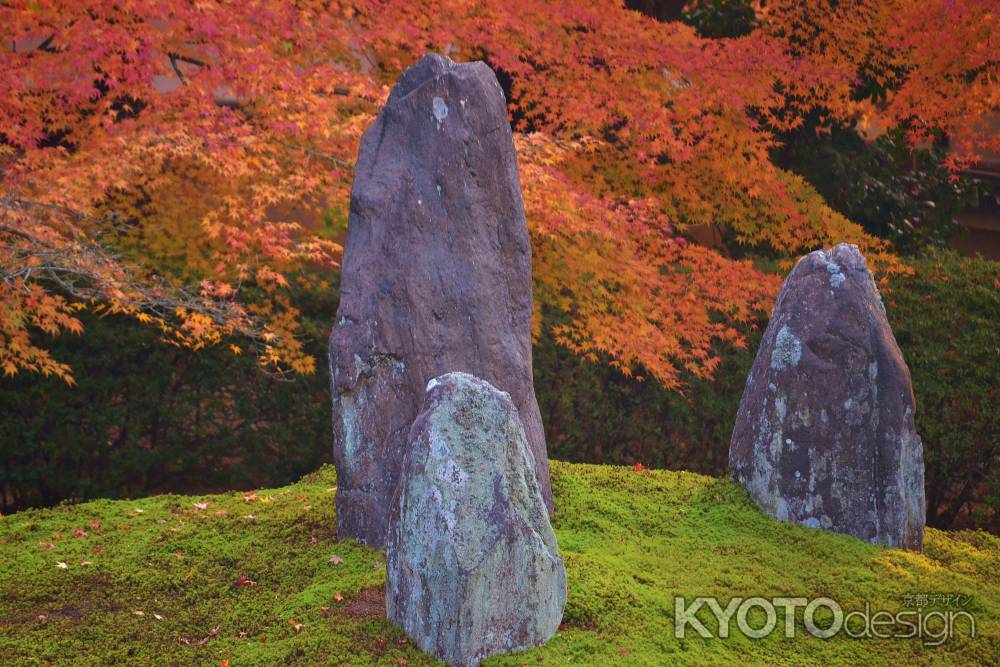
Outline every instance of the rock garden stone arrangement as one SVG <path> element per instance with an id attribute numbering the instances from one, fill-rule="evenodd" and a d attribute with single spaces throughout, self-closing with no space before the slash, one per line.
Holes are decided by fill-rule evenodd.
<path id="1" fill-rule="evenodd" d="M 330 371 L 333 399 L 338 535 L 387 549 L 387 615 L 423 649 L 453 665 L 476 665 L 485 657 L 540 645 L 558 630 L 566 600 L 566 574 L 549 519 L 552 503 L 544 435 L 534 391 L 531 361 L 531 253 L 505 100 L 494 73 L 483 63 L 456 64 L 442 56 L 428 55 L 401 77 L 373 126 L 364 135 L 356 168 L 341 281 L 341 300 L 330 340 Z"/>
<path id="2" fill-rule="evenodd" d="M 488 656 L 539 646 L 558 630 L 566 601 L 566 574 L 549 518 L 552 502 L 544 435 L 533 385 L 531 359 L 531 255 L 506 104 L 495 75 L 484 63 L 456 64 L 444 57 L 429 54 L 402 76 L 361 144 L 352 194 L 338 314 L 330 338 L 330 374 L 333 394 L 338 535 L 387 549 L 386 603 L 388 617 L 424 650 L 456 666 L 474 666 Z M 856 246 L 841 245 L 801 257 L 782 289 L 744 391 L 730 445 L 730 470 L 761 508 L 776 518 L 845 533 L 877 544 L 921 550 L 924 521 L 922 443 L 914 428 L 914 401 L 909 373 L 891 331 L 875 282 Z"/>
<path id="3" fill-rule="evenodd" d="M 341 280 L 340 304 L 330 339 L 330 370 L 333 396 L 338 536 L 384 547 L 391 501 L 398 485 L 409 429 L 424 399 L 424 388 L 429 379 L 450 371 L 470 372 L 510 394 L 523 422 L 543 498 L 551 510 L 551 494 L 544 436 L 533 385 L 530 341 L 532 310 L 531 251 L 525 220 L 513 142 L 504 97 L 492 69 L 482 62 L 456 64 L 444 57 L 429 54 L 403 74 L 373 126 L 363 136 L 355 172 Z"/>

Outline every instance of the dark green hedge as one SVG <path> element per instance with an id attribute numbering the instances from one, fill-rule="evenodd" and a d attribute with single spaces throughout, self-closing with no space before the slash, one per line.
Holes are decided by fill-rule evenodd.
<path id="1" fill-rule="evenodd" d="M 535 389 L 545 426 L 550 456 L 568 461 L 616 464 L 636 464 L 658 468 L 680 469 L 709 474 L 725 474 L 728 460 L 728 444 L 743 387 L 766 322 L 762 322 L 748 333 L 749 346 L 745 349 L 723 348 L 716 350 L 723 359 L 713 382 L 686 377 L 687 386 L 683 394 L 666 390 L 655 381 L 626 376 L 603 361 L 587 363 L 545 335 L 534 348 Z"/>
<path id="2" fill-rule="evenodd" d="M 235 356 L 223 347 L 194 352 L 163 345 L 154 329 L 123 317 L 98 318 L 84 315 L 84 336 L 62 335 L 49 346 L 56 358 L 71 364 L 77 386 L 69 388 L 60 380 L 25 373 L 0 379 L 0 510 L 6 512 L 31 506 L 47 506 L 63 500 L 102 497 L 136 497 L 164 491 L 192 492 L 283 484 L 294 480 L 330 459 L 331 435 L 329 387 L 325 371 L 325 322 L 307 321 L 306 346 L 321 359 L 317 374 L 288 381 L 262 374 L 252 356 Z M 336 292 L 330 299 L 314 298 L 313 312 L 335 312 Z"/>
<path id="3" fill-rule="evenodd" d="M 166 490 L 189 491 L 284 484 L 330 459 L 330 410 L 326 371 L 287 383 L 260 374 L 253 360 L 216 350 L 192 353 L 163 346 L 150 329 L 121 318 L 91 319 L 85 337 L 62 336 L 54 342 L 54 354 L 72 364 L 79 384 L 71 390 L 59 381 L 25 374 L 0 380 L 0 481 L 4 512 L 30 505 L 49 505 L 64 499 L 135 496 Z M 889 317 L 912 373 L 917 401 L 917 425 L 926 445 L 928 522 L 938 526 L 977 525 L 999 532 L 1000 500 L 1000 263 L 962 257 L 952 252 L 934 252 L 914 262 L 915 276 L 894 281 L 884 293 Z M 748 349 L 721 348 L 722 363 L 713 382 L 689 378 L 684 394 L 667 391 L 654 382 L 625 377 L 605 363 L 588 363 L 544 336 L 534 350 L 536 390 L 553 459 L 685 469 L 715 475 L 726 474 L 729 438 L 747 373 L 766 322 L 747 329 Z M 324 360 L 326 327 L 336 307 L 336 293 L 305 298 L 307 346 Z"/>
<path id="4" fill-rule="evenodd" d="M 930 251 L 924 258 L 911 261 L 916 275 L 894 281 L 884 292 L 889 318 L 912 374 L 917 404 L 917 427 L 924 440 L 927 475 L 928 522 L 934 526 L 977 525 L 1000 533 L 1000 325 L 1000 262 L 968 258 L 949 251 Z M 666 391 L 653 382 L 627 378 L 604 363 L 585 362 L 545 337 L 535 348 L 536 389 L 552 457 L 569 460 L 622 464 L 640 463 L 659 468 L 684 469 L 714 475 L 726 474 L 728 445 L 743 386 L 766 322 L 760 322 L 755 330 L 748 332 L 749 348 L 720 350 L 723 360 L 715 381 L 691 379 L 683 396 Z"/>
<path id="5" fill-rule="evenodd" d="M 917 405 L 916 416 L 918 430 L 924 440 L 929 524 L 944 527 L 956 524 L 983 526 L 1000 533 L 1000 262 L 964 257 L 949 251 L 930 253 L 912 263 L 917 272 L 911 277 L 895 281 L 884 297 L 891 325 L 911 370 Z"/>

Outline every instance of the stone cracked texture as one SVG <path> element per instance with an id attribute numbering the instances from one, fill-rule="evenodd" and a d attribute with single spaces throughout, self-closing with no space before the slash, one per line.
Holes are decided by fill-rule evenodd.
<path id="1" fill-rule="evenodd" d="M 455 666 L 472 666 L 491 655 L 516 651 L 542 644 L 558 630 L 566 600 L 566 574 L 535 473 L 533 457 L 517 410 L 509 395 L 466 373 L 450 373 L 429 381 L 423 409 L 410 430 L 409 449 L 391 519 L 387 549 L 387 616 L 425 651 Z"/>
<path id="2" fill-rule="evenodd" d="M 857 246 L 841 244 L 828 251 L 816 251 L 801 258 L 783 286 L 747 382 L 731 440 L 729 463 L 732 476 L 746 487 L 755 502 L 771 516 L 809 526 L 829 529 L 882 545 L 921 550 L 925 517 L 923 446 L 914 426 L 914 402 L 910 375 L 891 330 L 875 283 Z"/>
<path id="3" fill-rule="evenodd" d="M 545 503 L 552 508 L 544 433 L 533 387 L 530 334 L 532 311 L 531 253 L 505 100 L 493 72 L 483 62 L 457 64 L 442 56 L 427 55 L 400 78 L 374 125 L 364 134 L 356 167 L 341 280 L 341 300 L 329 344 L 334 420 L 334 459 L 338 471 L 337 512 L 338 534 L 375 546 L 384 546 L 390 501 L 396 488 L 410 427 L 422 403 L 427 380 L 450 371 L 468 371 L 509 393 L 521 414 Z"/>

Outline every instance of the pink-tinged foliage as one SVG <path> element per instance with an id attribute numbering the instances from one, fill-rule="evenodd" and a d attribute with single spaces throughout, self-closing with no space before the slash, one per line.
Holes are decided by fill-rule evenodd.
<path id="1" fill-rule="evenodd" d="M 690 225 L 711 223 L 729 230 L 734 241 L 793 254 L 841 241 L 857 242 L 884 272 L 899 268 L 883 244 L 834 211 L 801 178 L 776 168 L 767 158 L 778 131 L 799 126 L 805 114 L 820 106 L 831 119 L 911 123 L 916 141 L 933 128 L 953 132 L 963 160 L 997 141 L 976 129 L 998 102 L 995 4 L 981 0 L 875 3 L 766 3 L 761 28 L 741 39 L 705 40 L 680 23 L 659 23 L 607 0 L 555 4 L 518 0 L 425 0 L 179 2 L 81 0 L 77 2 L 11 2 L 0 7 L 0 238 L 0 309 L 0 365 L 7 374 L 23 369 L 72 377 L 33 335 L 80 330 L 72 311 L 82 306 L 129 314 L 162 328 L 165 341 L 197 348 L 235 334 L 249 335 L 263 363 L 309 373 L 315 366 L 295 337 L 299 318 L 287 290 L 298 269 L 336 268 L 340 249 L 334 236 L 306 222 L 328 208 L 345 212 L 358 142 L 400 72 L 430 49 L 460 60 L 485 59 L 508 85 L 526 205 L 534 245 L 538 327 L 543 312 L 561 311 L 558 339 L 583 355 L 605 352 L 626 372 L 639 363 L 666 385 L 677 386 L 683 370 L 705 377 L 715 369 L 712 341 L 742 342 L 735 325 L 769 309 L 778 286 L 775 278 L 711 249 L 688 244 L 680 234 Z M 860 75 L 882 77 L 893 91 L 885 100 L 853 101 L 852 86 Z M 247 283 L 263 290 L 250 306 L 240 298 Z"/>

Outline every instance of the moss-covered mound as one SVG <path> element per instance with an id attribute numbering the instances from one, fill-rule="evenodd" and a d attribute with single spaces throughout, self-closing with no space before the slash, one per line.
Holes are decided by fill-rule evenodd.
<path id="1" fill-rule="evenodd" d="M 555 527 L 568 572 L 569 596 L 562 629 L 546 646 L 520 655 L 490 660 L 487 665 L 842 664 L 1000 664 L 1000 538 L 983 533 L 927 531 L 925 555 L 880 549 L 847 537 L 778 523 L 761 514 L 733 482 L 691 474 L 552 462 L 557 508 Z M 326 467 L 295 485 L 274 490 L 196 497 L 169 495 L 133 501 L 100 501 L 0 517 L 0 664 L 373 665 L 434 665 L 384 619 L 384 554 L 334 537 L 334 471 Z M 792 638 L 784 637 L 784 611 L 779 606 L 777 630 L 762 639 L 748 639 L 733 622 L 729 638 L 702 638 L 688 625 L 684 639 L 675 638 L 675 597 L 717 597 L 723 609 L 732 597 L 829 597 L 847 610 L 912 611 L 935 636 L 947 614 L 964 610 L 952 637 L 935 647 L 933 637 L 905 639 L 850 638 L 842 631 L 830 639 L 817 639 L 804 629 L 799 607 Z M 705 606 L 697 615 L 715 636 L 719 625 Z M 761 627 L 767 619 L 759 607 L 748 614 L 751 627 Z M 976 638 L 971 638 L 967 616 L 976 619 Z M 816 624 L 824 628 L 830 620 L 817 613 Z M 859 618 L 847 623 L 859 635 Z"/>

